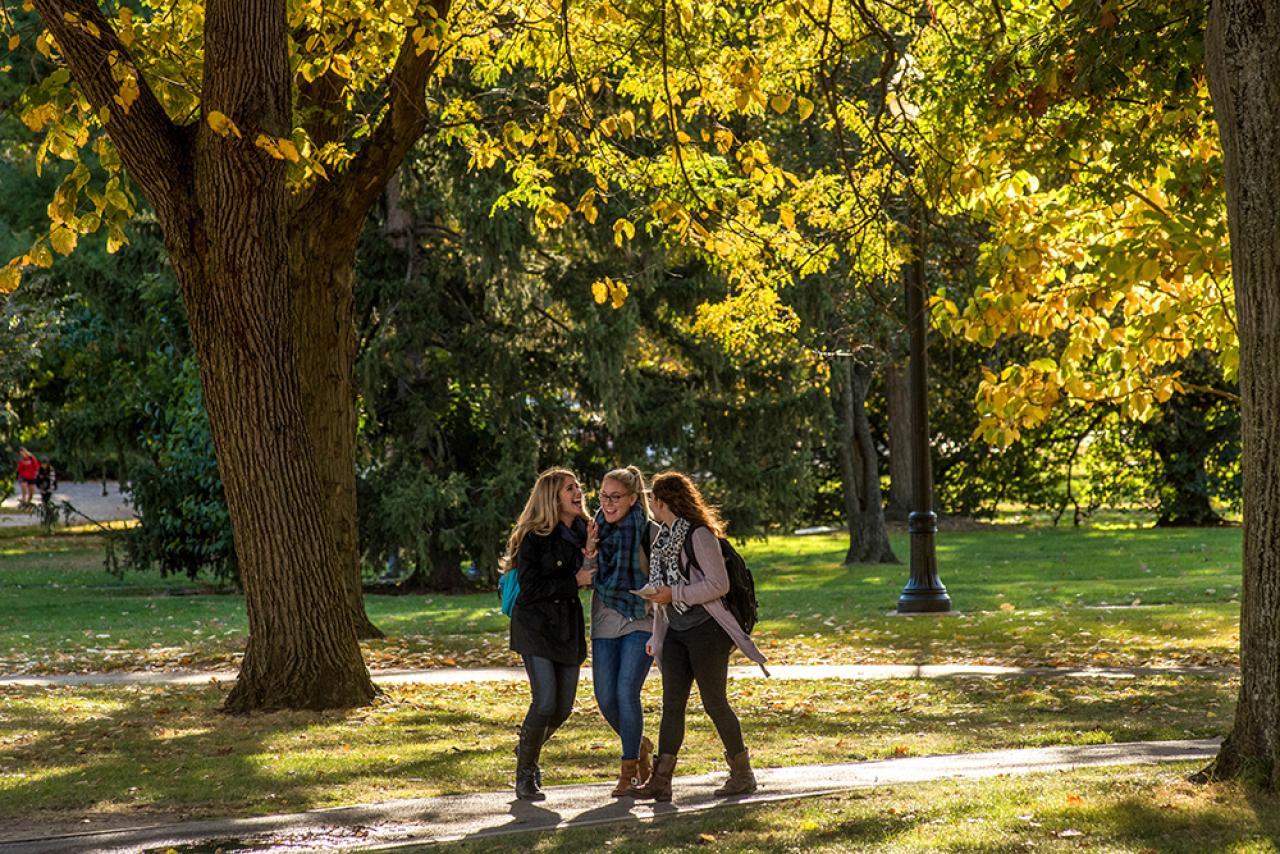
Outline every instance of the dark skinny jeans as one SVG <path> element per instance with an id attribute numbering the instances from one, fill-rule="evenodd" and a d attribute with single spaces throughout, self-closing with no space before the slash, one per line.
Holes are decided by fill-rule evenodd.
<path id="1" fill-rule="evenodd" d="M 667 630 L 661 652 L 661 671 L 663 687 L 662 717 L 659 734 L 659 753 L 676 755 L 681 747 L 685 733 L 686 711 L 692 684 L 697 683 L 703 708 L 712 721 L 723 744 L 727 756 L 736 756 L 745 749 L 740 722 L 729 704 L 726 691 L 728 663 L 734 644 L 725 631 L 712 619 L 685 631 Z"/>
<path id="2" fill-rule="evenodd" d="M 541 656 L 523 656 L 524 665 L 530 683 L 532 699 L 524 721 L 524 726 L 535 733 L 556 729 L 566 721 L 572 712 L 579 675 L 579 665 L 563 664 Z"/>

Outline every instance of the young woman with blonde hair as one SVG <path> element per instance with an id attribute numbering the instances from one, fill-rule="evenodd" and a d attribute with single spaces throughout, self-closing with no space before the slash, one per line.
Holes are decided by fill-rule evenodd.
<path id="1" fill-rule="evenodd" d="M 631 791 L 635 797 L 669 801 L 676 757 L 684 739 L 686 711 L 692 683 L 697 682 L 703 707 L 720 736 L 730 768 L 730 779 L 714 793 L 719 797 L 753 793 L 757 786 L 739 721 L 727 699 L 728 659 L 735 646 L 764 669 L 765 658 L 722 601 L 731 586 L 719 543 L 726 529 L 716 510 L 708 506 L 691 478 L 677 472 L 664 472 L 653 478 L 651 507 L 654 518 L 662 527 L 651 551 L 650 583 L 655 589 L 652 601 L 657 602 L 649 651 L 658 661 L 662 676 L 663 696 L 657 760 L 646 784 Z"/>
<path id="2" fill-rule="evenodd" d="M 595 517 L 598 540 L 596 556 L 588 554 L 586 567 L 596 569 L 591 610 L 591 647 L 594 695 L 601 713 L 620 739 L 622 751 L 619 780 L 611 795 L 620 798 L 649 777 L 653 743 L 643 735 L 642 687 L 653 662 L 646 648 L 652 631 L 646 602 L 630 591 L 644 587 L 649 576 L 648 546 L 653 537 L 643 475 L 637 467 L 629 466 L 612 470 L 604 476 L 600 490 L 600 510 Z"/>
<path id="3" fill-rule="evenodd" d="M 571 714 L 580 667 L 586 656 L 585 625 L 578 590 L 591 583 L 592 571 L 582 567 L 586 550 L 596 551 L 582 503 L 582 490 L 574 473 L 558 468 L 541 472 L 509 538 L 504 560 L 505 572 L 516 572 L 520 589 L 511 615 L 510 648 L 521 655 L 530 684 L 531 702 L 519 732 L 515 790 L 519 800 L 543 800 L 538 763 L 541 747 Z"/>

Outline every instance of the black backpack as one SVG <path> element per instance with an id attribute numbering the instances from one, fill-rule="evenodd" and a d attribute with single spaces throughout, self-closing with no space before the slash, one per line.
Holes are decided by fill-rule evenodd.
<path id="1" fill-rule="evenodd" d="M 728 610 L 745 632 L 750 633 L 758 621 L 758 603 L 753 575 L 742 557 L 727 539 L 718 538 L 722 556 L 724 560 L 730 584 L 730 589 L 723 599 Z M 696 559 L 693 548 L 693 529 L 685 538 L 684 548 L 689 565 L 701 568 Z"/>

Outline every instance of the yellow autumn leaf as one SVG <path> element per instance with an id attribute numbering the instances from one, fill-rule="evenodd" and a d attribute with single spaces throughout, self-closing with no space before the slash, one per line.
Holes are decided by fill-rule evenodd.
<path id="1" fill-rule="evenodd" d="M 225 137 L 232 135 L 238 138 L 242 138 L 241 132 L 232 120 L 222 112 L 214 110 L 208 113 L 206 120 L 210 128 L 220 136 Z"/>
<path id="2" fill-rule="evenodd" d="M 785 113 L 792 103 L 792 95 L 789 93 L 774 95 L 770 100 L 770 107 L 776 112 L 780 114 Z"/>
<path id="3" fill-rule="evenodd" d="M 605 281 L 596 281 L 591 286 L 593 298 L 597 304 L 603 304 L 609 297 L 610 290 Z"/>
<path id="4" fill-rule="evenodd" d="M 635 235 L 635 227 L 631 222 L 624 218 L 620 218 L 614 224 L 613 228 L 615 245 L 621 247 L 624 241 L 633 239 Z"/>
<path id="5" fill-rule="evenodd" d="M 624 283 L 613 283 L 613 287 L 610 289 L 611 305 L 614 310 L 620 309 L 624 303 L 629 291 L 628 286 Z"/>
<path id="6" fill-rule="evenodd" d="M 331 68 L 339 75 L 349 79 L 352 75 L 352 68 L 349 59 L 343 55 L 335 55 L 331 61 Z"/>
<path id="7" fill-rule="evenodd" d="M 5 294 L 13 292 L 20 285 L 21 272 L 18 266 L 12 264 L 0 269 L 0 292 Z"/>
<path id="8" fill-rule="evenodd" d="M 283 160 L 288 159 L 286 154 L 282 149 L 280 143 L 287 141 L 280 139 L 271 137 L 261 133 L 254 139 L 254 144 L 265 152 L 274 159 Z"/>
<path id="9" fill-rule="evenodd" d="M 281 138 L 276 141 L 279 149 L 284 158 L 292 163 L 298 163 L 300 159 L 299 153 L 294 143 L 290 140 L 286 138 Z"/>
<path id="10" fill-rule="evenodd" d="M 115 102 L 119 104 L 127 116 L 132 105 L 140 96 L 140 90 L 137 78 L 134 74 L 130 74 L 121 82 L 119 92 L 114 98 Z"/>
<path id="11" fill-rule="evenodd" d="M 50 242 L 52 246 L 59 254 L 68 255 L 74 250 L 78 239 L 76 232 L 69 228 L 64 226 L 58 226 L 51 230 L 50 235 Z"/>
<path id="12" fill-rule="evenodd" d="M 798 114 L 800 121 L 804 121 L 813 113 L 815 106 L 812 101 L 802 96 L 797 98 L 798 110 Z"/>
<path id="13" fill-rule="evenodd" d="M 14 51 L 18 49 L 21 43 L 21 37 L 15 34 L 10 36 L 8 40 L 8 48 L 10 51 Z"/>
<path id="14" fill-rule="evenodd" d="M 795 210 L 789 205 L 784 204 L 779 207 L 779 221 L 785 227 L 790 230 L 795 230 Z"/>

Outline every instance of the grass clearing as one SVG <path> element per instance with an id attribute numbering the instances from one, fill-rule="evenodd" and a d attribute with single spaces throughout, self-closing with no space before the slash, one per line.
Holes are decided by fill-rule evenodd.
<path id="1" fill-rule="evenodd" d="M 0 829 L 73 816 L 248 815 L 401 798 L 504 789 L 511 784 L 515 732 L 528 701 L 527 685 L 392 686 L 372 707 L 342 712 L 284 712 L 231 718 L 215 711 L 225 687 L 2 688 L 0 701 Z M 1233 679 L 1182 676 L 1134 680 L 1002 679 L 983 678 L 875 681 L 733 681 L 729 689 L 755 760 L 761 767 L 842 762 L 1032 746 L 1220 736 L 1230 721 L 1237 684 Z M 617 745 L 583 684 L 574 717 L 546 748 L 544 766 L 548 785 L 604 780 L 616 773 Z M 723 768 L 718 738 L 695 700 L 679 772 L 693 775 Z M 643 695 L 650 730 L 657 729 L 660 681 L 651 677 Z"/>
<path id="2" fill-rule="evenodd" d="M 905 565 L 840 565 L 846 543 L 841 536 L 783 537 L 748 544 L 744 550 L 757 578 L 762 618 L 755 635 L 768 656 L 777 663 L 981 663 L 1026 665 L 1233 664 L 1237 663 L 1240 566 L 1240 529 L 1054 529 L 1003 525 L 941 534 L 938 543 L 939 565 L 959 616 L 907 619 L 890 616 L 907 573 Z M 241 596 L 214 593 L 185 579 L 133 572 L 118 580 L 102 570 L 101 541 L 91 536 L 41 536 L 29 534 L 0 537 L 0 672 L 45 673 L 171 668 L 236 667 L 248 631 Z M 371 667 L 493 666 L 518 663 L 506 647 L 506 623 L 493 592 L 455 596 L 368 596 L 369 615 L 390 637 L 364 644 Z M 893 540 L 900 558 L 908 556 L 904 535 Z"/>
<path id="3" fill-rule="evenodd" d="M 854 791 L 826 797 L 755 806 L 736 806 L 646 822 L 504 837 L 503 848 L 532 852 L 618 852 L 646 854 L 694 850 L 709 852 L 888 852 L 991 852 L 1068 851 L 1149 854 L 1202 854 L 1209 851 L 1280 852 L 1280 796 L 1260 794 L 1235 784 L 1191 785 L 1185 779 L 1197 766 L 1174 764 L 1151 767 L 1122 767 L 967 781 L 948 781 Z M 448 854 L 493 850 L 494 840 L 435 845 L 426 850 Z"/>

